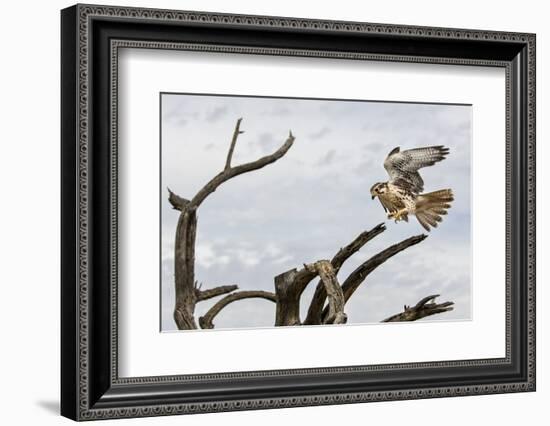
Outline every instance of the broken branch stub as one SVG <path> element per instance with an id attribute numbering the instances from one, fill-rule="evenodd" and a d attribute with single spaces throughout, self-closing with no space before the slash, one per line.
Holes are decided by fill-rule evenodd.
<path id="1" fill-rule="evenodd" d="M 275 293 L 277 298 L 275 326 L 287 326 L 300 325 L 300 317 L 299 313 L 300 307 L 300 295 L 295 284 L 295 279 L 298 274 L 297 269 L 293 269 L 279 275 L 274 278 L 275 288 Z"/>
<path id="2" fill-rule="evenodd" d="M 435 300 L 440 295 L 431 295 L 421 299 L 414 307 L 404 306 L 404 311 L 400 313 L 391 316 L 383 320 L 382 322 L 400 322 L 415 321 L 432 315 L 452 311 L 454 303 L 450 302 L 436 303 Z"/>
<path id="3" fill-rule="evenodd" d="M 198 289 L 195 290 L 197 295 L 197 302 L 210 299 L 221 295 L 230 293 L 238 289 L 238 285 L 229 285 L 225 286 L 221 286 L 208 289 L 204 290 Z"/>

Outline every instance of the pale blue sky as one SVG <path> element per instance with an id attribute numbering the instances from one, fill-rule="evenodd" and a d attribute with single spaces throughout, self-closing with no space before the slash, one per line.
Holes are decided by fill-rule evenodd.
<path id="1" fill-rule="evenodd" d="M 415 218 L 398 224 L 388 221 L 379 202 L 371 200 L 369 189 L 373 183 L 388 180 L 382 163 L 390 150 L 399 145 L 402 149 L 443 144 L 451 149 L 447 160 L 422 170 L 426 192 L 451 187 L 455 194 L 455 202 L 440 227 L 432 231 L 428 239 L 389 260 L 369 276 L 347 305 L 348 323 L 368 323 L 377 322 L 430 294 L 441 294 L 441 300 L 455 301 L 455 311 L 428 318 L 432 320 L 466 320 L 471 316 L 470 201 L 471 107 L 462 105 L 415 104 L 355 101 L 315 100 L 162 94 L 162 113 L 162 330 L 176 330 L 172 317 L 174 301 L 173 264 L 174 233 L 179 213 L 172 209 L 165 196 L 167 186 L 183 197 L 190 198 L 212 177 L 222 170 L 236 120 L 243 116 L 242 130 L 233 159 L 233 164 L 251 161 L 276 150 L 285 140 L 290 128 L 296 137 L 294 145 L 282 159 L 260 170 L 239 176 L 225 183 L 201 205 L 198 211 L 198 229 L 196 249 L 196 279 L 206 287 L 237 283 L 240 289 L 260 289 L 273 291 L 273 276 L 303 264 L 331 257 L 361 232 L 385 221 L 388 229 L 348 261 L 339 274 L 340 283 L 359 264 L 387 246 L 424 231 Z M 231 304 L 216 317 L 216 328 L 256 327 L 272 326 L 274 321 L 274 303 L 252 299 Z M 316 280 L 306 291 L 302 299 L 302 310 L 306 311 Z M 198 303 L 196 313 L 198 318 L 216 300 Z"/>

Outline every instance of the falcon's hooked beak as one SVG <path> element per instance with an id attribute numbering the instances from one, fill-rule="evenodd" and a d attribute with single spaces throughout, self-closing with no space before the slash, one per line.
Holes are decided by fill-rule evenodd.
<path id="1" fill-rule="evenodd" d="M 371 195 L 371 199 L 373 200 L 378 196 L 378 192 L 373 186 L 370 191 Z"/>
<path id="2" fill-rule="evenodd" d="M 378 186 L 381 184 L 377 183 L 373 185 L 370 190 L 371 195 L 371 199 L 374 200 L 379 194 Z"/>

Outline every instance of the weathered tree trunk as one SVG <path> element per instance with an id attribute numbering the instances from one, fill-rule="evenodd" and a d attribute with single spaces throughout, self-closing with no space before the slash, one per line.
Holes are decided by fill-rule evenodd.
<path id="1" fill-rule="evenodd" d="M 174 318 L 179 329 L 196 329 L 197 327 L 194 316 L 195 307 L 197 300 L 197 295 L 195 289 L 194 267 L 195 255 L 195 246 L 197 221 L 195 208 L 183 207 L 177 226 L 175 246 L 175 256 L 174 260 L 175 270 L 176 302 L 174 313 Z"/>
<path id="2" fill-rule="evenodd" d="M 300 295 L 297 288 L 295 285 L 295 279 L 298 273 L 296 269 L 293 269 L 274 277 L 275 287 L 275 293 L 277 297 L 276 311 L 275 326 L 289 326 L 300 325 Z"/>

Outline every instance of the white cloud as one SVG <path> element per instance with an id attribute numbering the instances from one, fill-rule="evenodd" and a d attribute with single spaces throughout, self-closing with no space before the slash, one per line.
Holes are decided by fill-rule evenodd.
<path id="1" fill-rule="evenodd" d="M 210 123 L 217 122 L 227 114 L 228 108 L 225 106 L 218 106 L 207 111 L 205 115 L 205 119 Z"/>
<path id="2" fill-rule="evenodd" d="M 259 255 L 253 250 L 249 250 L 241 248 L 235 251 L 235 256 L 237 259 L 243 266 L 248 267 L 258 265 L 261 259 Z"/>
<path id="3" fill-rule="evenodd" d="M 281 254 L 282 253 L 282 249 L 274 243 L 272 242 L 271 242 L 266 246 L 265 250 L 266 254 L 271 257 L 275 257 Z"/>
<path id="4" fill-rule="evenodd" d="M 332 130 L 326 126 L 321 128 L 317 131 L 315 131 L 309 134 L 309 138 L 314 139 L 318 139 L 322 138 L 331 133 Z"/>
<path id="5" fill-rule="evenodd" d="M 294 260 L 294 257 L 291 255 L 282 255 L 282 256 L 275 258 L 271 260 L 271 263 L 277 265 L 289 263 L 290 261 Z"/>
<path id="6" fill-rule="evenodd" d="M 333 149 L 328 150 L 321 158 L 320 157 L 316 164 L 318 166 L 327 166 L 331 165 L 334 161 L 336 157 L 336 151 Z"/>
<path id="7" fill-rule="evenodd" d="M 218 258 L 212 246 L 207 244 L 197 244 L 195 250 L 195 262 L 204 268 L 209 268 L 216 264 Z"/>

